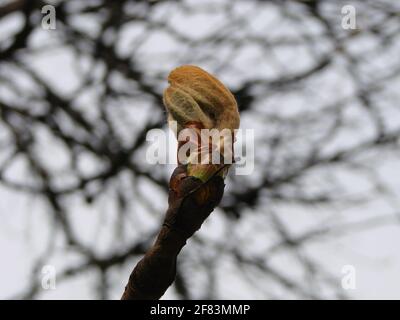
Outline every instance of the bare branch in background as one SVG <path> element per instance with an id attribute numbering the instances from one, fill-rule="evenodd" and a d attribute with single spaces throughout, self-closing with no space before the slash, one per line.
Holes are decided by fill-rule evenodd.
<path id="1" fill-rule="evenodd" d="M 400 40 L 399 6 L 396 1 L 375 0 L 329 1 L 144 1 L 59 1 L 55 4 L 57 24 L 56 30 L 44 30 L 41 25 L 43 1 L 9 1 L 0 8 L 0 180 L 5 221 L 19 218 L 12 210 L 22 210 L 29 229 L 37 238 L 35 257 L 27 267 L 31 276 L 7 296 L 33 299 L 45 296 L 38 274 L 44 264 L 53 263 L 57 266 L 58 287 L 76 281 L 84 281 L 92 298 L 119 298 L 131 268 L 150 248 L 164 217 L 171 167 L 146 163 L 147 131 L 158 128 L 167 131 L 162 99 L 166 76 L 172 68 L 185 64 L 198 65 L 217 75 L 235 95 L 241 115 L 241 129 L 255 129 L 254 173 L 240 176 L 230 173 L 223 199 L 211 217 L 191 239 L 191 249 L 181 251 L 175 282 L 167 293 L 174 298 L 347 298 L 352 296 L 340 287 L 340 269 L 336 272 L 325 262 L 323 252 L 338 251 L 331 248 L 347 236 L 386 226 L 398 227 L 399 187 L 393 182 L 399 158 L 400 110 L 398 105 L 400 80 L 399 44 Z M 341 7 L 352 4 L 357 11 L 357 30 L 344 30 L 341 25 Z"/>

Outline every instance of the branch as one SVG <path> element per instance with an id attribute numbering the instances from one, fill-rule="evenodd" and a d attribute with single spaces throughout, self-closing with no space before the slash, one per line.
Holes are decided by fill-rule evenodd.
<path id="1" fill-rule="evenodd" d="M 154 245 L 137 265 L 131 274 L 122 299 L 159 299 L 173 282 L 176 275 L 176 260 L 179 253 L 186 242 L 201 226 L 205 220 L 219 203 L 222 197 L 224 189 L 224 182 L 223 178 L 229 167 L 230 159 L 220 158 L 222 162 L 217 165 L 211 162 L 213 147 L 206 149 L 208 161 L 204 162 L 201 156 L 204 145 L 210 146 L 210 139 L 201 139 L 201 128 L 215 128 L 219 130 L 238 128 L 240 119 L 235 98 L 227 88 L 215 77 L 198 67 L 187 65 L 176 68 L 172 71 L 168 78 L 170 85 L 164 92 L 164 103 L 168 113 L 170 125 L 173 119 L 177 122 L 178 131 L 190 128 L 195 135 L 193 142 L 195 146 L 187 159 L 181 159 L 179 150 L 183 145 L 178 138 L 178 163 L 189 163 L 185 165 L 179 165 L 172 174 L 169 184 L 168 208 L 164 222 Z M 233 155 L 233 145 L 220 136 L 217 147 L 220 157 L 224 150 L 230 150 L 229 156 Z"/>
<path id="2" fill-rule="evenodd" d="M 175 279 L 176 273 L 176 261 L 179 253 L 188 240 L 201 226 L 205 220 L 219 203 L 222 197 L 224 189 L 224 183 L 222 177 L 216 174 L 205 183 L 198 179 L 187 175 L 187 167 L 182 165 L 176 168 L 171 177 L 169 185 L 169 196 L 168 201 L 169 205 L 164 222 L 158 235 L 156 242 L 139 262 L 134 269 L 131 274 L 123 295 L 121 300 L 148 299 L 159 299 L 165 292 Z"/>

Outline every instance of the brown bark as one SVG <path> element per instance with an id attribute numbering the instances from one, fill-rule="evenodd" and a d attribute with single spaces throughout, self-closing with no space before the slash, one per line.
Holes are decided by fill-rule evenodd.
<path id="1" fill-rule="evenodd" d="M 18 0 L 9 3 L 5 5 L 0 7 L 0 18 L 1 18 L 11 13 L 17 12 L 22 9 L 25 5 L 27 0 Z"/>
<path id="2" fill-rule="evenodd" d="M 173 282 L 176 274 L 176 260 L 179 253 L 186 242 L 201 226 L 205 220 L 218 204 L 222 197 L 224 189 L 224 181 L 219 175 L 215 174 L 212 178 L 205 182 L 193 177 L 187 176 L 186 170 L 186 166 L 181 165 L 176 168 L 171 177 L 169 185 L 169 189 L 168 208 L 165 219 L 157 238 L 154 244 L 145 255 L 138 263 L 130 275 L 129 280 L 122 297 L 121 300 L 146 299 L 159 299 Z"/>

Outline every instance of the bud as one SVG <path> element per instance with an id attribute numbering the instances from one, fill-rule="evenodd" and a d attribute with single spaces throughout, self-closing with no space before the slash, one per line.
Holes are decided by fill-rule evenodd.
<path id="1" fill-rule="evenodd" d="M 178 136 L 180 131 L 193 126 L 199 130 L 204 129 L 230 130 L 234 139 L 234 130 L 238 129 L 240 121 L 238 109 L 236 101 L 232 94 L 219 80 L 207 72 L 198 67 L 189 65 L 185 65 L 175 69 L 169 74 L 168 79 L 170 85 L 164 92 L 164 104 L 168 112 L 168 116 L 169 122 L 173 121 L 177 121 L 177 132 L 174 133 Z M 205 164 L 201 160 L 200 163 L 189 163 L 188 168 L 188 175 L 193 176 L 205 181 L 224 166 L 224 161 L 217 164 Z M 233 149 L 232 143 L 226 144 L 223 135 L 220 139 L 210 150 L 217 149 L 222 156 L 224 153 L 224 145 L 229 145 L 229 148 Z M 189 158 L 197 159 L 201 152 L 203 146 L 199 143 L 198 154 L 191 154 Z M 226 169 L 220 171 L 220 175 L 226 174 Z M 205 141 L 207 145 L 210 143 Z"/>

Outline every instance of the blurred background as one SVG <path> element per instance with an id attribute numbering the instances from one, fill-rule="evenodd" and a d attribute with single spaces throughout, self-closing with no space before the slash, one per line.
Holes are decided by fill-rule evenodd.
<path id="1" fill-rule="evenodd" d="M 228 175 L 225 195 L 220 205 L 179 255 L 177 279 L 165 295 L 164 299 L 400 299 L 400 148 L 400 2 L 393 0 L 206 0 L 202 1 L 96 0 L 77 1 L 2 0 L 0 7 L 0 299 L 119 299 L 133 267 L 154 240 L 167 207 L 167 183 L 174 166 L 148 164 L 145 157 L 148 146 L 145 135 L 152 128 L 167 130 L 162 94 L 167 85 L 166 77 L 173 68 L 183 64 L 195 64 L 214 74 L 229 87 L 237 99 L 241 114 L 241 129 L 254 129 L 255 147 L 246 160 L 255 162 L 254 172 L 249 175 Z M 345 23 L 349 5 L 356 10 L 356 29 L 347 28 Z M 43 285 L 49 269 L 55 271 L 56 287 Z M 56 14 L 55 26 L 48 20 L 50 12 L 41 8 L 53 4 Z"/>

